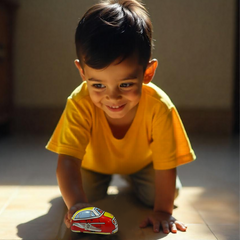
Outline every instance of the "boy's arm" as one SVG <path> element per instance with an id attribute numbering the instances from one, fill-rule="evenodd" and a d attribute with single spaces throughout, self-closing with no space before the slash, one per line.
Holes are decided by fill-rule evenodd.
<path id="1" fill-rule="evenodd" d="M 73 214 L 78 210 L 85 207 L 90 206 L 90 205 L 87 200 L 87 198 L 84 192 L 82 184 L 81 172 L 80 170 L 81 164 L 81 160 L 76 158 L 65 155 L 60 154 L 58 160 L 57 170 L 56 173 L 59 186 L 63 198 L 66 205 L 68 209 L 68 211 L 65 217 L 65 222 L 68 228 L 69 226 L 70 228 L 70 221 Z"/>
<path id="2" fill-rule="evenodd" d="M 160 211 L 172 214 L 174 203 L 174 199 L 176 184 L 176 169 L 174 168 L 175 169 L 165 170 L 155 170 L 155 194 L 154 211 Z"/>
<path id="3" fill-rule="evenodd" d="M 173 208 L 174 204 L 175 189 L 176 185 L 176 168 L 168 170 L 155 170 L 155 198 L 154 207 L 152 215 L 147 217 L 141 224 L 140 227 L 145 227 L 150 224 L 153 225 L 153 232 L 159 232 L 160 227 L 162 227 L 164 233 L 169 233 L 169 231 L 173 232 L 177 232 L 177 229 L 184 231 L 186 230 L 186 226 L 182 223 L 177 221 L 172 215 Z"/>

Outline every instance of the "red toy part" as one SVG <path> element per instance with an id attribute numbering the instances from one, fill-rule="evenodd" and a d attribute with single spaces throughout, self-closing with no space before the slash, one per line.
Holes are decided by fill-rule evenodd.
<path id="1" fill-rule="evenodd" d="M 118 225 L 116 219 L 113 215 L 98 208 L 94 207 L 90 207 L 79 210 L 75 213 L 72 218 L 71 223 L 71 230 L 74 232 L 92 233 L 99 234 L 113 234 L 117 232 L 118 230 Z"/>

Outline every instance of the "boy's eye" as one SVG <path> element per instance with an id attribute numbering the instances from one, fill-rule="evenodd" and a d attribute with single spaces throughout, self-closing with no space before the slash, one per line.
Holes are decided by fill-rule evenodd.
<path id="1" fill-rule="evenodd" d="M 132 83 L 123 83 L 119 86 L 125 88 L 130 87 L 134 84 Z"/>
<path id="2" fill-rule="evenodd" d="M 98 89 L 103 88 L 104 88 L 106 87 L 102 84 L 93 84 L 92 86 L 96 88 L 100 88 Z"/>

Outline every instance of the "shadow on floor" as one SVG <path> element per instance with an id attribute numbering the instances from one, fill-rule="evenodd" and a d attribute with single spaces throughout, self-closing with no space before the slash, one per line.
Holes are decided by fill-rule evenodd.
<path id="1" fill-rule="evenodd" d="M 109 195 L 104 199 L 94 202 L 93 205 L 113 214 L 116 218 L 118 222 L 119 230 L 116 234 L 112 235 L 103 235 L 91 234 L 77 233 L 73 233 L 68 229 L 63 239 L 66 240 L 102 240 L 100 239 L 109 240 L 118 240 L 122 239 L 126 240 L 141 239 L 149 239 L 153 240 L 162 239 L 168 235 L 161 233 L 153 233 L 151 225 L 145 229 L 138 228 L 140 223 L 152 210 L 152 208 L 147 207 L 140 202 L 135 196 L 132 191 L 130 187 L 118 187 L 119 193 L 115 195 Z"/>
<path id="2" fill-rule="evenodd" d="M 62 197 L 57 197 L 59 198 L 52 199 L 50 202 L 52 205 L 49 210 L 46 214 L 42 216 L 25 223 L 19 224 L 17 227 L 18 232 L 17 233 L 18 237 L 24 240 L 33 240 L 33 235 L 34 237 L 35 235 L 34 240 L 42 239 L 47 240 L 53 240 L 58 239 L 58 235 L 61 227 L 61 223 L 64 215 L 64 213 L 66 210 Z"/>

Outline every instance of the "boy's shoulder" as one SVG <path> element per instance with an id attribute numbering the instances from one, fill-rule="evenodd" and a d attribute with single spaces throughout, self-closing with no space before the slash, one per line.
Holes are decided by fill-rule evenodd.
<path id="1" fill-rule="evenodd" d="M 88 100 L 89 100 L 90 97 L 89 94 L 87 87 L 87 83 L 85 81 L 83 82 L 72 92 L 68 98 L 68 100 L 72 100 L 78 102 L 85 99 Z"/>
<path id="2" fill-rule="evenodd" d="M 143 92 L 148 99 L 151 105 L 164 105 L 169 109 L 173 108 L 174 106 L 174 105 L 168 95 L 161 89 L 156 85 L 154 83 L 150 82 L 151 83 L 145 84 L 143 86 Z"/>
<path id="3" fill-rule="evenodd" d="M 78 110 L 90 112 L 94 109 L 94 105 L 91 100 L 89 94 L 86 82 L 82 82 L 70 95 L 67 100 L 67 104 L 68 108 L 66 109 L 71 110 L 73 106 L 73 108 Z"/>

